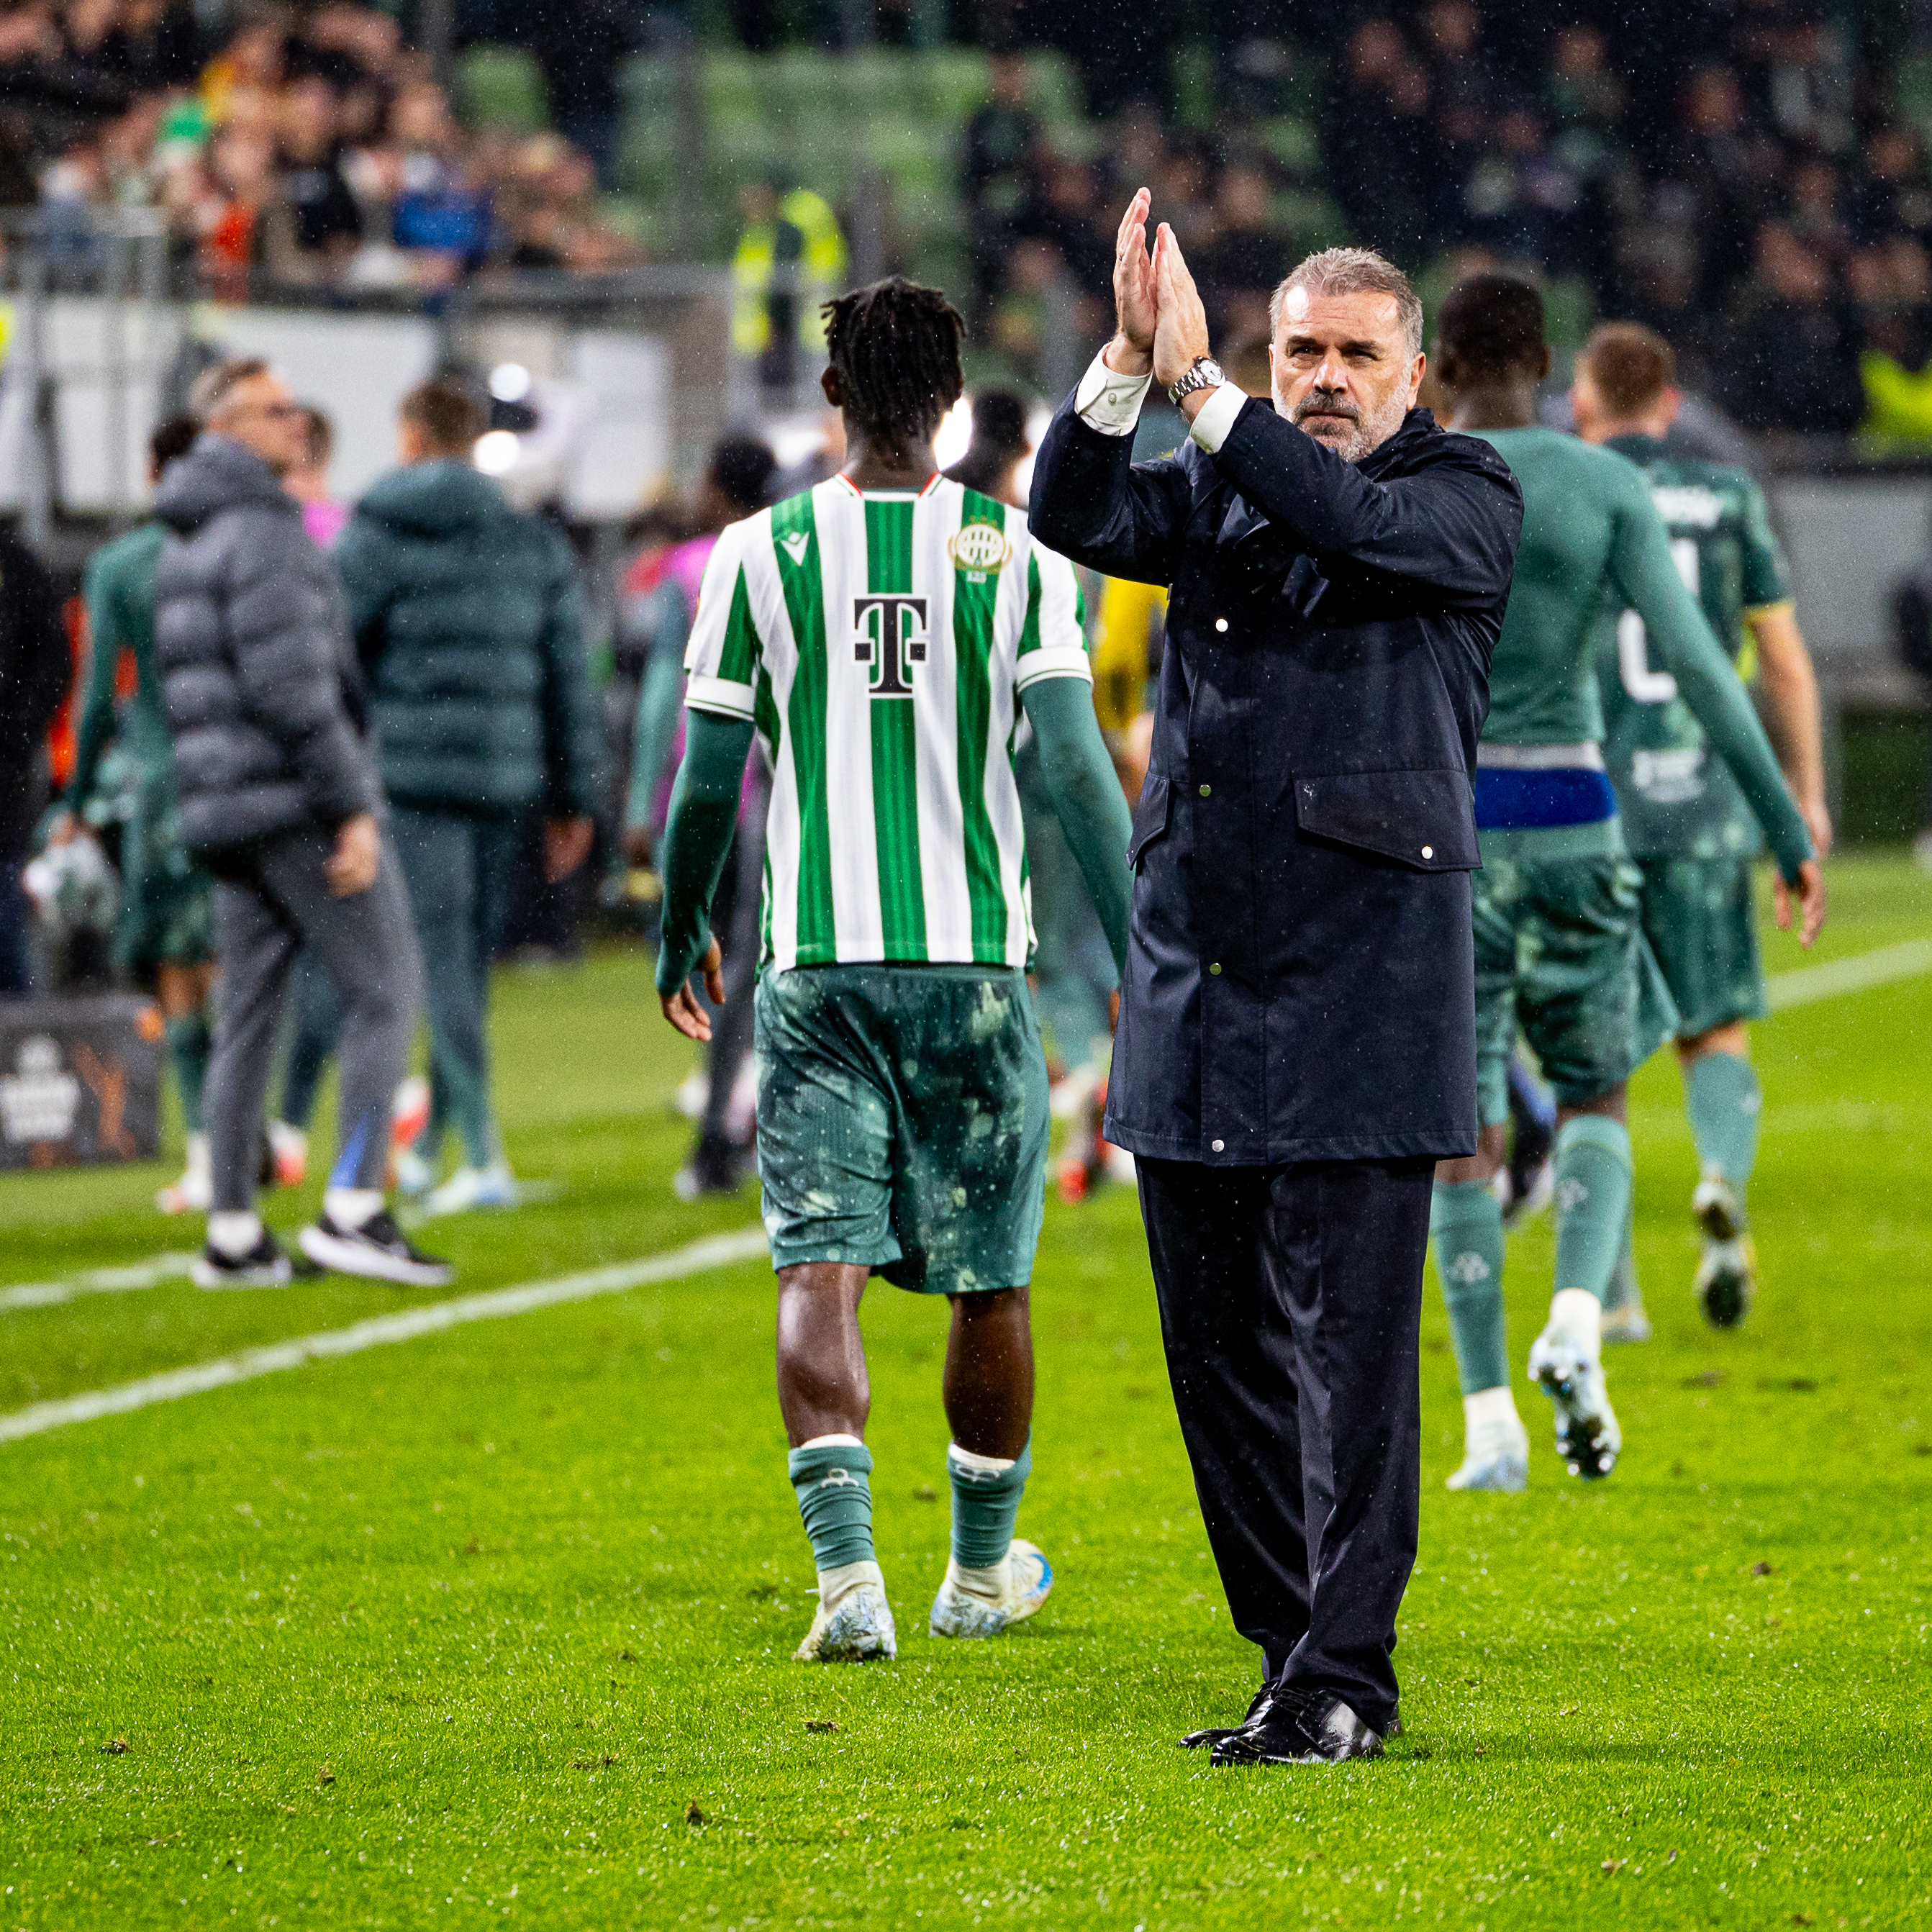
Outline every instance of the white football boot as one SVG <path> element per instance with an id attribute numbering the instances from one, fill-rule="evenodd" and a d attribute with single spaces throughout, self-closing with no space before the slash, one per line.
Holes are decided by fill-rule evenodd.
<path id="1" fill-rule="evenodd" d="M 178 1180 L 159 1190 L 155 1197 L 156 1208 L 162 1214 L 172 1215 L 188 1213 L 206 1214 L 211 1208 L 212 1192 L 209 1142 L 205 1132 L 188 1136 L 185 1168 Z"/>
<path id="2" fill-rule="evenodd" d="M 810 1630 L 794 1654 L 796 1661 L 857 1662 L 892 1660 L 896 1655 L 896 1631 L 885 1593 L 881 1570 L 876 1562 L 861 1562 L 819 1574 L 819 1601 Z"/>
<path id="3" fill-rule="evenodd" d="M 517 1207 L 520 1198 L 517 1183 L 506 1161 L 500 1158 L 482 1168 L 463 1165 L 428 1192 L 422 1202 L 424 1219 L 434 1218 L 481 1209 L 503 1209 Z"/>
<path id="4" fill-rule="evenodd" d="M 928 1629 L 933 1636 L 962 1638 L 987 1638 L 1033 1616 L 1051 1592 L 1054 1578 L 1044 1553 L 1032 1543 L 1016 1538 L 1011 1541 L 1004 1561 L 988 1570 L 968 1569 L 952 1560 L 932 1607 Z"/>
<path id="5" fill-rule="evenodd" d="M 1527 1486 L 1528 1445 L 1527 1432 L 1516 1412 L 1508 1389 L 1485 1390 L 1465 1398 L 1466 1449 L 1462 1464 L 1446 1479 L 1445 1486 L 1452 1491 L 1520 1493 Z"/>
<path id="6" fill-rule="evenodd" d="M 1552 1298 L 1550 1322 L 1532 1346 L 1528 1365 L 1529 1376 L 1541 1387 L 1555 1407 L 1556 1450 L 1572 1474 L 1588 1480 L 1610 1474 L 1621 1450 L 1621 1431 L 1608 1399 L 1600 1360 L 1600 1308 L 1593 1296 L 1582 1290 L 1563 1290 Z"/>

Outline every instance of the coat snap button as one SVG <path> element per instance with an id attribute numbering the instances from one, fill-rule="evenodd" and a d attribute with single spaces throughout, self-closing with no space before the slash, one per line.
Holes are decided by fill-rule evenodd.
<path id="1" fill-rule="evenodd" d="M 1228 621 L 1224 616 L 1216 619 L 1214 627 L 1217 632 L 1226 633 L 1229 628 Z"/>
<path id="2" fill-rule="evenodd" d="M 1198 796 L 1204 800 L 1211 796 L 1212 786 L 1204 783 L 1198 786 Z"/>
<path id="3" fill-rule="evenodd" d="M 1225 1142 L 1222 1139 L 1216 1138 L 1210 1142 L 1211 1150 L 1218 1153 L 1225 1150 Z"/>
<path id="4" fill-rule="evenodd" d="M 1221 975 L 1222 970 L 1220 962 L 1210 962 L 1209 968 L 1210 976 L 1218 976 Z"/>
<path id="5" fill-rule="evenodd" d="M 1421 848 L 1420 856 L 1425 860 L 1432 859 L 1433 850 L 1432 846 L 1426 845 Z"/>

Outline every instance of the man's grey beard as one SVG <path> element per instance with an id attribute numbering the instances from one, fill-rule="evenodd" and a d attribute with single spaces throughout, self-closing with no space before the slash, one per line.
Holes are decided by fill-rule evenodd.
<path id="1" fill-rule="evenodd" d="M 1342 392 L 1312 388 L 1288 414 L 1298 427 L 1305 427 L 1304 418 L 1320 413 L 1329 418 L 1318 440 L 1347 463 L 1358 463 L 1395 434 L 1406 414 L 1406 404 L 1398 392 L 1378 416 L 1364 420 L 1358 406 L 1346 400 Z M 1341 441 L 1331 440 L 1334 418 L 1346 418 L 1351 427 Z"/>

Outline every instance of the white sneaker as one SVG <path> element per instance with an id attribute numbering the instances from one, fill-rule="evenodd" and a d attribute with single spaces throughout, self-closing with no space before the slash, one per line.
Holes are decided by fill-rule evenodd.
<path id="1" fill-rule="evenodd" d="M 1513 1414 L 1466 1430 L 1466 1452 L 1462 1466 L 1446 1479 L 1445 1487 L 1452 1491 L 1521 1493 L 1527 1486 L 1528 1432 L 1519 1418 Z"/>
<path id="2" fill-rule="evenodd" d="M 157 1192 L 155 1205 L 159 1212 L 170 1215 L 187 1213 L 206 1214 L 212 1206 L 212 1178 L 208 1142 L 204 1133 L 188 1137 L 186 1168 L 178 1180 Z"/>
<path id="3" fill-rule="evenodd" d="M 1033 1616 L 1049 1594 L 1054 1580 L 1048 1562 L 1038 1547 L 1017 1538 L 1010 1543 L 1004 1562 L 991 1570 L 966 1570 L 952 1561 L 932 1607 L 928 1628 L 933 1636 L 969 1639 L 988 1637 Z"/>
<path id="4" fill-rule="evenodd" d="M 505 1160 L 499 1160 L 483 1168 L 462 1166 L 428 1194 L 422 1204 L 424 1216 L 429 1219 L 476 1210 L 514 1208 L 519 1201 L 517 1184 Z"/>
<path id="5" fill-rule="evenodd" d="M 896 1631 L 884 1592 L 882 1573 L 876 1562 L 862 1562 L 821 1574 L 820 1600 L 810 1630 L 794 1654 L 795 1661 L 860 1662 L 892 1660 L 896 1655 Z"/>
<path id="6" fill-rule="evenodd" d="M 416 1199 L 429 1193 L 437 1183 L 437 1166 L 409 1146 L 398 1148 L 392 1158 L 398 1191 L 406 1198 Z"/>
<path id="7" fill-rule="evenodd" d="M 1616 1309 L 1606 1309 L 1600 1320 L 1600 1340 L 1602 1345 L 1645 1343 L 1652 1339 L 1653 1330 L 1647 1316 L 1640 1292 L 1634 1292 Z"/>
<path id="8" fill-rule="evenodd" d="M 1585 1345 L 1568 1330 L 1552 1322 L 1532 1346 L 1528 1372 L 1551 1400 L 1556 1412 L 1556 1447 L 1571 1473 L 1588 1480 L 1606 1477 L 1614 1466 L 1621 1450 L 1621 1430 L 1608 1400 L 1601 1361 L 1588 1353 Z"/>

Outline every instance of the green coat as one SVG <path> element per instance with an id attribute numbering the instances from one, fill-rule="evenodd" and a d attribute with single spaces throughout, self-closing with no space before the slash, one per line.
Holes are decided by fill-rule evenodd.
<path id="1" fill-rule="evenodd" d="M 89 623 L 89 662 L 76 724 L 75 758 L 65 802 L 79 813 L 92 801 L 99 779 L 101 760 L 110 743 L 118 742 L 143 768 L 165 783 L 171 779 L 172 749 L 154 646 L 155 574 L 166 530 L 158 522 L 142 525 L 96 552 L 86 569 L 85 591 Z M 119 658 L 124 648 L 133 654 L 136 675 L 136 688 L 124 706 L 117 706 L 116 692 Z"/>
<path id="2" fill-rule="evenodd" d="M 371 698 L 383 781 L 391 798 L 422 808 L 512 811 L 541 802 L 548 816 L 572 818 L 592 811 L 595 796 L 597 734 L 588 686 L 575 560 L 566 541 L 544 522 L 514 513 L 495 484 L 454 458 L 411 466 L 386 476 L 360 501 L 334 550 Z"/>

